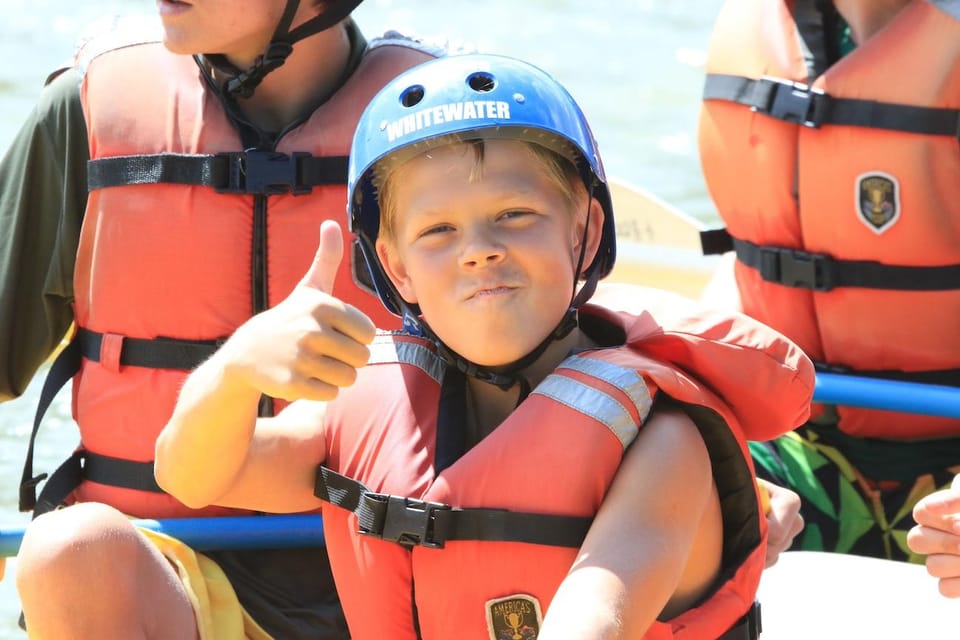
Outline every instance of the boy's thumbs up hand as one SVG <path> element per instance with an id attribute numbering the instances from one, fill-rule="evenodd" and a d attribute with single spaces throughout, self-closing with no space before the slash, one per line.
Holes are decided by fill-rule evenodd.
<path id="1" fill-rule="evenodd" d="M 329 220 L 322 222 L 320 230 L 320 242 L 312 263 L 298 286 L 315 288 L 327 294 L 332 294 L 334 286 L 336 274 L 343 256 L 343 244 L 342 231 L 337 223 Z"/>
<path id="2" fill-rule="evenodd" d="M 325 221 L 321 226 L 320 243 L 314 259 L 307 272 L 288 297 L 276 306 L 255 316 L 242 325 L 224 346 L 231 364 L 226 370 L 243 377 L 248 384 L 269 396 L 291 400 L 301 399 L 328 400 L 336 396 L 339 388 L 351 385 L 356 377 L 356 369 L 365 365 L 370 356 L 367 346 L 373 340 L 376 330 L 372 321 L 356 308 L 339 300 L 332 295 L 336 274 L 344 253 L 342 232 L 337 222 Z"/>

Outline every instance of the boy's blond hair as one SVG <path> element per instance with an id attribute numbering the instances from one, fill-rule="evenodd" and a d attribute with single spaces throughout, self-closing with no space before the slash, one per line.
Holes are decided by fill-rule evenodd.
<path id="1" fill-rule="evenodd" d="M 566 201 L 572 205 L 587 194 L 583 180 L 573 162 L 564 155 L 554 150 L 530 141 L 516 140 L 529 150 L 552 183 L 561 191 Z M 413 157 L 408 157 L 398 160 L 385 159 L 374 168 L 374 181 L 380 206 L 380 237 L 391 244 L 395 242 L 397 213 L 392 186 L 398 174 L 402 173 L 402 166 Z M 471 181 L 479 180 L 482 175 L 484 158 L 484 139 L 464 139 L 453 137 L 444 146 L 462 146 L 472 149 L 475 155 L 475 164 L 470 177 Z M 424 151 L 419 156 L 430 152 Z"/>

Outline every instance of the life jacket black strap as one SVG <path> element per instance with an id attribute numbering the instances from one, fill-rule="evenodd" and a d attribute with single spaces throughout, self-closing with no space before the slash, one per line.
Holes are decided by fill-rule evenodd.
<path id="1" fill-rule="evenodd" d="M 707 74 L 703 94 L 703 100 L 725 100 L 746 106 L 757 112 L 789 122 L 815 128 L 825 125 L 840 125 L 866 127 L 928 135 L 944 135 L 960 138 L 960 109 L 939 108 L 857 99 L 835 97 L 804 84 L 770 77 L 754 79 L 741 76 L 720 74 Z"/>
<path id="2" fill-rule="evenodd" d="M 347 156 L 315 157 L 307 153 L 296 152 L 290 155 L 273 151 L 250 150 L 242 152 L 228 152 L 211 155 L 196 155 L 165 153 L 150 155 L 119 156 L 88 161 L 88 191 L 126 185 L 167 183 L 210 187 L 220 193 L 258 195 L 273 195 L 286 193 L 307 194 L 316 186 L 347 184 L 348 160 Z"/>
<path id="3" fill-rule="evenodd" d="M 48 476 L 41 474 L 34 476 L 33 463 L 36 438 L 44 416 L 59 391 L 80 369 L 82 357 L 94 362 L 100 362 L 105 335 L 79 327 L 70 343 L 62 349 L 51 366 L 41 391 L 31 431 L 20 484 L 19 509 L 24 512 L 38 509 L 36 486 Z M 139 468 L 140 464 L 83 452 L 82 458 L 68 460 L 54 473 L 59 475 L 56 484 L 53 477 L 48 480 L 41 497 L 46 502 L 45 509 L 52 502 L 54 508 L 78 485 L 80 474 L 73 469 L 82 465 L 83 477 L 105 484 L 149 491 L 159 491 L 154 482 L 152 464 Z M 117 336 L 121 341 L 118 365 L 165 369 L 191 370 L 213 354 L 224 340 L 195 341 L 161 338 L 151 340 Z M 131 470 L 124 467 L 128 464 L 138 467 Z M 76 484 L 67 478 L 78 478 Z"/>
<path id="4" fill-rule="evenodd" d="M 164 493 L 155 480 L 153 462 L 140 462 L 105 456 L 81 450 L 75 452 L 52 473 L 41 491 L 34 508 L 33 517 L 55 509 L 64 504 L 69 495 L 85 480 L 91 481 L 110 486 L 156 493 Z"/>
<path id="5" fill-rule="evenodd" d="M 34 476 L 33 464 L 35 445 L 39 427 L 45 414 L 58 392 L 80 369 L 81 353 L 79 342 L 75 339 L 62 349 L 51 365 L 41 391 L 30 435 L 21 478 L 19 497 L 19 508 L 20 512 L 31 511 L 37 506 L 36 486 L 47 477 L 47 473 Z"/>
<path id="6" fill-rule="evenodd" d="M 158 337 L 154 339 L 143 339 L 118 336 L 122 341 L 118 365 L 162 369 L 191 370 L 211 356 L 223 343 L 225 339 L 197 341 Z M 105 334 L 79 328 L 74 341 L 79 343 L 82 357 L 94 362 L 100 362 Z"/>
<path id="7" fill-rule="evenodd" d="M 759 601 L 755 600 L 749 611 L 729 630 L 719 637 L 718 640 L 758 640 L 762 631 L 761 616 L 761 609 Z"/>
<path id="8" fill-rule="evenodd" d="M 960 264 L 932 266 L 889 265 L 874 261 L 846 260 L 836 259 L 828 255 L 787 248 L 758 245 L 748 241 L 730 237 L 725 230 L 711 230 L 701 234 L 701 243 L 705 253 L 731 248 L 735 251 L 737 259 L 745 265 L 758 271 L 763 280 L 786 286 L 824 292 L 840 287 L 851 287 L 884 290 L 917 291 L 943 291 L 960 289 Z"/>
<path id="9" fill-rule="evenodd" d="M 460 509 L 441 503 L 423 501 L 392 495 L 371 492 L 361 483 L 320 465 L 316 473 L 314 493 L 316 497 L 357 514 L 359 533 L 407 546 L 443 547 L 446 541 L 459 540 L 509 541 L 553 546 L 579 548 L 592 522 L 592 518 L 516 512 L 496 509 L 478 508 Z"/>

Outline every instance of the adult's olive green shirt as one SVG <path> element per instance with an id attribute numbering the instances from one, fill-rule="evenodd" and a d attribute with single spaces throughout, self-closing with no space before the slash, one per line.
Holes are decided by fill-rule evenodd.
<path id="1" fill-rule="evenodd" d="M 0 162 L 0 402 L 21 395 L 35 372 L 60 342 L 73 320 L 73 276 L 81 223 L 87 200 L 87 163 L 89 156 L 86 126 L 79 97 L 80 76 L 75 70 L 66 70 L 45 86 L 38 102 Z"/>

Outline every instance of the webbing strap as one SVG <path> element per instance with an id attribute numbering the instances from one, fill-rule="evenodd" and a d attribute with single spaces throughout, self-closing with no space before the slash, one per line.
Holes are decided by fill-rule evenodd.
<path id="1" fill-rule="evenodd" d="M 155 493 L 164 493 L 155 480 L 153 462 L 141 462 L 111 457 L 80 450 L 75 452 L 52 473 L 40 493 L 33 511 L 33 517 L 55 509 L 64 504 L 69 495 L 85 480 L 91 481 L 110 486 Z"/>
<path id="2" fill-rule="evenodd" d="M 712 229 L 700 234 L 704 254 L 720 253 L 732 249 L 741 263 L 758 271 L 763 280 L 787 286 L 824 292 L 840 287 L 868 288 L 882 290 L 921 291 L 944 291 L 960 289 L 960 264 L 929 266 L 890 265 L 874 261 L 837 259 L 828 255 L 787 248 L 759 245 L 752 242 L 731 237 L 725 229 Z"/>
<path id="3" fill-rule="evenodd" d="M 579 548 L 592 522 L 593 518 L 517 512 L 497 509 L 477 508 L 454 508 L 445 504 L 371 492 L 361 483 L 320 465 L 316 473 L 314 493 L 318 498 L 357 514 L 359 533 L 407 546 L 443 547 L 446 541 L 457 540 L 509 541 L 553 546 Z"/>
<path id="4" fill-rule="evenodd" d="M 214 340 L 185 340 L 168 338 L 142 339 L 123 336 L 119 359 L 119 365 L 161 369 L 191 370 L 211 356 L 224 342 L 225 338 Z M 80 345 L 81 355 L 92 362 L 100 362 L 104 334 L 79 328 L 75 340 Z"/>
<path id="5" fill-rule="evenodd" d="M 65 502 L 67 498 L 81 483 L 83 471 L 82 452 L 77 451 L 64 461 L 49 477 L 37 499 L 32 517 L 35 518 L 42 514 L 56 509 Z"/>
<path id="6" fill-rule="evenodd" d="M 857 99 L 835 97 L 805 84 L 768 77 L 757 79 L 725 74 L 707 74 L 703 94 L 703 100 L 724 100 L 743 105 L 771 117 L 813 128 L 829 125 L 855 126 L 928 135 L 944 135 L 960 138 L 960 109 L 940 108 Z"/>
<path id="7" fill-rule="evenodd" d="M 82 452 L 71 457 L 57 471 L 57 483 L 52 476 L 41 494 L 44 504 L 37 505 L 36 486 L 46 478 L 47 474 L 34 475 L 33 464 L 36 438 L 44 416 L 59 391 L 80 369 L 82 357 L 94 362 L 100 362 L 104 334 L 78 327 L 76 334 L 70 342 L 58 355 L 51 366 L 41 391 L 32 427 L 20 483 L 19 511 L 35 511 L 57 507 L 77 485 L 81 476 L 105 484 L 149 491 L 159 491 L 153 479 L 152 463 L 139 463 Z M 119 358 L 119 365 L 163 369 L 191 370 L 208 358 L 224 340 L 195 341 L 160 338 L 151 340 L 123 337 Z"/>
<path id="8" fill-rule="evenodd" d="M 272 151 L 251 150 L 242 152 L 229 152 L 212 155 L 198 155 L 166 153 L 150 155 L 121 156 L 95 159 L 88 162 L 88 191 L 127 185 L 167 183 L 210 187 L 221 193 L 257 195 L 273 195 L 285 193 L 302 194 L 308 193 L 316 186 L 347 184 L 348 160 L 347 156 L 315 157 L 307 153 L 296 152 L 290 155 Z"/>
<path id="9" fill-rule="evenodd" d="M 32 511 L 37 505 L 36 490 L 37 484 L 46 478 L 47 474 L 34 475 L 33 464 L 35 445 L 39 427 L 46 412 L 59 390 L 80 370 L 81 352 L 79 342 L 75 337 L 57 356 L 50 368 L 42 388 L 30 435 L 21 478 L 19 497 L 19 508 L 21 512 Z"/>
<path id="10" fill-rule="evenodd" d="M 717 640 L 758 640 L 762 631 L 761 616 L 760 614 L 761 610 L 759 601 L 755 601 L 750 609 L 733 627 L 718 638 Z"/>

